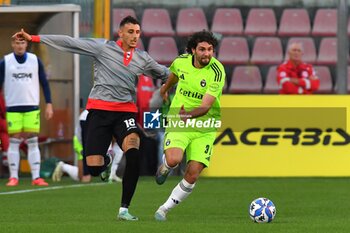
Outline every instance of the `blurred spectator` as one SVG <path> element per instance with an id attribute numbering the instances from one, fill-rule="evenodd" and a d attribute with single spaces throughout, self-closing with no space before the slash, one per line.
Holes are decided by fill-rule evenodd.
<path id="1" fill-rule="evenodd" d="M 31 169 L 32 177 L 32 185 L 43 186 L 49 185 L 40 176 L 40 169 L 41 157 L 38 145 L 38 134 L 40 131 L 40 111 L 39 107 L 40 95 L 39 83 L 42 87 L 46 102 L 45 117 L 48 120 L 52 118 L 53 112 L 50 89 L 46 76 L 43 65 L 39 58 L 34 54 L 27 52 L 28 42 L 22 39 L 14 37 L 11 42 L 13 53 L 5 55 L 4 59 L 0 61 L 0 87 L 4 89 L 4 94 L 6 105 L 6 117 L 8 124 L 8 130 L 10 137 L 10 142 L 8 152 L 8 158 L 10 177 L 7 186 L 17 186 L 19 181 L 18 174 L 20 159 L 19 147 L 22 141 L 26 142 L 28 146 L 28 161 Z"/>
<path id="2" fill-rule="evenodd" d="M 277 81 L 279 85 L 280 90 L 280 94 L 311 94 L 319 88 L 320 82 L 314 71 L 313 66 L 302 61 L 303 49 L 301 43 L 293 43 L 288 47 L 288 52 L 289 60 L 280 65 L 277 69 Z"/>

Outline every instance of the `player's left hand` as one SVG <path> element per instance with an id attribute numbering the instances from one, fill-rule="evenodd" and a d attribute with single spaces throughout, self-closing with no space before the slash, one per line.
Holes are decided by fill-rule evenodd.
<path id="1" fill-rule="evenodd" d="M 31 35 L 24 31 L 23 27 L 20 32 L 15 33 L 12 37 L 13 38 L 21 38 L 27 41 L 31 41 L 32 39 Z"/>
<path id="2" fill-rule="evenodd" d="M 49 103 L 46 105 L 45 114 L 45 119 L 48 120 L 52 118 L 53 116 L 53 108 L 51 103 Z"/>

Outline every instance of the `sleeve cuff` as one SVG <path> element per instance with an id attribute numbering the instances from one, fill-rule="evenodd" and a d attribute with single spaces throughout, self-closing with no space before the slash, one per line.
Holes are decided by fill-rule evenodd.
<path id="1" fill-rule="evenodd" d="M 38 35 L 31 35 L 32 39 L 32 43 L 33 42 L 39 43 L 40 41 L 40 36 Z"/>

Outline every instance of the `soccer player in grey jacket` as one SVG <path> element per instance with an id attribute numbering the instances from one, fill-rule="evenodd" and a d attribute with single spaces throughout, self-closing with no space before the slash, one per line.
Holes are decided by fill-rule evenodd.
<path id="1" fill-rule="evenodd" d="M 79 39 L 61 35 L 31 35 L 22 30 L 14 35 L 14 37 L 20 37 L 32 42 L 40 42 L 60 50 L 94 57 L 94 84 L 89 96 L 86 108 L 89 112 L 87 119 L 87 129 L 86 150 L 87 162 L 91 175 L 96 176 L 101 174 L 101 178 L 108 179 L 111 160 L 106 154 L 109 144 L 114 136 L 122 149 L 126 157 L 126 166 L 122 185 L 123 189 L 122 193 L 121 206 L 119 210 L 118 219 L 136 221 L 138 218 L 130 214 L 128 209 L 135 190 L 139 176 L 139 159 L 140 155 L 139 148 L 140 143 L 139 130 L 135 120 L 137 109 L 136 104 L 136 87 L 138 76 L 142 74 L 158 79 L 166 80 L 169 74 L 169 70 L 152 59 L 147 52 L 137 49 L 136 46 L 141 33 L 140 24 L 135 18 L 128 16 L 121 21 L 118 33 L 120 37 L 118 41 L 109 41 L 103 44 L 100 40 L 91 38 Z"/>

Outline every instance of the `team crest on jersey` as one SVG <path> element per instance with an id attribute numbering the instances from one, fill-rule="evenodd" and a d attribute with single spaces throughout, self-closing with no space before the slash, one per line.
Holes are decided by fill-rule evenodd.
<path id="1" fill-rule="evenodd" d="M 167 145 L 165 146 L 169 146 L 171 142 L 170 143 L 170 139 L 167 139 L 165 144 Z"/>
<path id="2" fill-rule="evenodd" d="M 201 86 L 204 87 L 206 86 L 206 82 L 203 78 L 200 83 Z"/>

